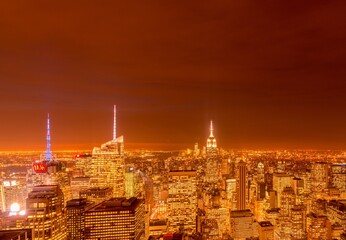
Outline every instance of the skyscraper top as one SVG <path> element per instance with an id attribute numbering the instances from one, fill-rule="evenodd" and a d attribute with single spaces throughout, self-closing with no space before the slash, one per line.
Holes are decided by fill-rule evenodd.
<path id="1" fill-rule="evenodd" d="M 210 124 L 210 136 L 208 136 L 212 138 L 213 136 L 214 138 L 213 133 L 213 123 L 211 119 Z"/>
<path id="2" fill-rule="evenodd" d="M 216 149 L 217 146 L 215 136 L 214 138 L 213 132 L 214 128 L 213 130 L 213 123 L 214 122 L 210 121 L 210 135 L 207 140 L 207 150 L 208 148 L 210 153 L 210 149 Z M 215 151 L 213 150 L 212 150 L 213 152 Z"/>
<path id="3" fill-rule="evenodd" d="M 45 156 L 45 160 L 47 161 L 51 161 L 52 159 L 51 145 L 50 140 L 51 140 L 50 137 L 50 117 L 48 112 L 47 125 L 47 134 L 46 138 L 47 144 Z"/>

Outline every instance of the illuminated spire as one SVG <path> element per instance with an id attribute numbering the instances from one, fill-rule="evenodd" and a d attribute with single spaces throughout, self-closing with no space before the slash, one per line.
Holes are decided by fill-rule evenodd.
<path id="1" fill-rule="evenodd" d="M 114 113 L 113 128 L 113 141 L 116 141 L 116 105 L 114 105 Z"/>
<path id="2" fill-rule="evenodd" d="M 47 139 L 46 137 L 47 142 L 47 146 L 45 156 L 45 160 L 47 161 L 51 161 L 52 159 L 51 147 L 50 138 L 50 117 L 48 112 L 47 127 Z"/>
<path id="3" fill-rule="evenodd" d="M 211 120 L 210 125 L 210 136 L 208 137 L 214 137 L 213 134 L 213 123 Z"/>

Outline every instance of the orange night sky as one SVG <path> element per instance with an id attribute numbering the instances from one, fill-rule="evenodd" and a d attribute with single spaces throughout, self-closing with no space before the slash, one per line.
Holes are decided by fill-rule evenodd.
<path id="1" fill-rule="evenodd" d="M 98 146 L 112 138 L 113 104 L 117 105 L 118 133 L 125 136 L 125 146 L 138 148 L 155 146 L 170 149 L 192 147 L 195 142 L 205 144 L 210 120 L 214 120 L 215 134 L 220 146 L 226 148 L 291 148 L 346 149 L 346 1 L 225 1 L 137 1 L 133 2 L 107 1 L 1 1 L 0 6 L 0 150 L 45 150 L 46 117 L 49 111 L 51 118 L 52 150 L 67 149 L 90 149 L 94 146 Z"/>

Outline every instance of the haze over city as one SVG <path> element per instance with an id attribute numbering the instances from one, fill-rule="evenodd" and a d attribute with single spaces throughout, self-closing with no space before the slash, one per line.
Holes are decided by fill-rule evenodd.
<path id="1" fill-rule="evenodd" d="M 295 3 L 238 1 L 202 2 L 190 1 L 179 4 L 165 1 L 129 3 L 110 1 L 94 4 L 86 1 L 26 2 L 7 1 L 0 3 L 0 78 L 1 83 L 0 106 L 0 150 L 45 150 L 46 116 L 51 115 L 52 150 L 73 149 L 90 149 L 112 138 L 112 108 L 115 103 L 118 108 L 118 133 L 125 136 L 126 148 L 182 149 L 193 146 L 194 142 L 204 143 L 208 133 L 209 120 L 213 120 L 215 131 L 220 147 L 227 149 L 236 148 L 265 149 L 280 148 L 307 149 L 346 149 L 346 127 L 345 36 L 346 23 L 345 19 L 346 5 L 344 1 L 299 1 Z"/>

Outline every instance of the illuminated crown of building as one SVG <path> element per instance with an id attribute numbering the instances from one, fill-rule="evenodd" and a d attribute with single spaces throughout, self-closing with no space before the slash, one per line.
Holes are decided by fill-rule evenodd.
<path id="1" fill-rule="evenodd" d="M 117 137 L 116 132 L 116 105 L 114 105 L 113 110 L 113 139 L 101 145 L 101 148 L 97 147 L 96 146 L 93 150 L 93 154 L 102 153 L 104 154 L 108 152 L 109 154 L 113 154 L 115 152 L 118 154 L 122 155 L 123 153 L 123 151 L 124 137 L 122 136 Z"/>
<path id="2" fill-rule="evenodd" d="M 216 148 L 217 146 L 216 140 L 213 134 L 214 129 L 213 128 L 213 123 L 211 120 L 210 125 L 210 134 L 208 139 L 207 140 L 207 148 Z"/>

